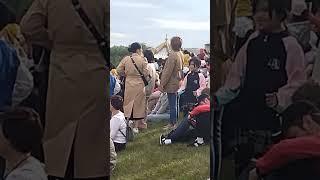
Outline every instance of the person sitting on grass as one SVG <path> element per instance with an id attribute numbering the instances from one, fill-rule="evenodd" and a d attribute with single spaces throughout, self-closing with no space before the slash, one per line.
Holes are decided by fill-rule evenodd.
<path id="1" fill-rule="evenodd" d="M 197 147 L 205 144 L 206 143 L 204 142 L 209 140 L 210 130 L 210 104 L 209 95 L 205 94 L 203 94 L 198 97 L 198 104 L 189 114 L 179 125 L 176 129 L 172 130 L 168 135 L 161 135 L 160 138 L 160 145 L 166 145 L 171 144 L 177 142 L 184 142 L 196 137 L 196 140 L 189 146 L 193 146 Z M 190 127 L 194 127 L 191 130 Z"/>
<path id="2" fill-rule="evenodd" d="M 160 97 L 156 105 L 149 115 L 147 115 L 147 120 L 150 121 L 166 120 L 168 121 L 170 120 L 169 107 L 169 103 L 167 95 L 168 94 L 164 92 L 162 93 L 161 93 Z"/>
<path id="3" fill-rule="evenodd" d="M 111 114 L 110 127 L 110 136 L 114 144 L 115 150 L 117 152 L 119 152 L 125 149 L 126 147 L 126 133 L 127 123 L 123 112 L 120 111 L 123 109 L 123 100 L 121 96 L 115 95 L 110 97 L 110 109 L 112 116 Z"/>
<path id="4" fill-rule="evenodd" d="M 43 135 L 43 131 L 40 120 L 39 116 L 36 112 L 31 109 L 27 108 L 18 107 L 16 108 L 5 109 L 0 112 L 0 156 L 4 158 L 6 162 L 6 166 L 3 178 L 5 180 L 47 180 L 47 176 L 45 172 L 44 168 L 40 161 L 33 157 L 31 154 L 32 149 L 40 144 L 42 140 Z"/>
<path id="5" fill-rule="evenodd" d="M 256 168 L 250 172 L 250 180 L 256 180 L 260 177 L 264 177 L 267 179 L 278 180 L 282 179 L 299 180 L 306 179 L 310 180 L 315 179 L 320 179 L 320 111 L 320 96 L 313 93 L 313 95 L 317 95 L 312 100 L 308 100 L 308 95 L 304 95 L 305 99 L 298 98 L 292 100 L 295 102 L 287 108 L 282 114 L 283 126 L 283 132 L 284 139 L 270 148 L 264 155 L 257 160 L 255 164 Z M 310 92 L 320 92 L 320 85 L 314 85 L 306 84 L 305 87 L 309 88 Z M 303 97 L 299 91 L 296 97 Z M 305 91 L 305 88 L 300 88 L 300 91 Z"/>

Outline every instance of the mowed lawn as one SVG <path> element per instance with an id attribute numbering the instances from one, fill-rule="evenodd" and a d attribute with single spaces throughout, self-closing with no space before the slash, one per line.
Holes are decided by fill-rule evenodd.
<path id="1" fill-rule="evenodd" d="M 164 132 L 162 128 L 166 124 L 162 122 L 158 123 L 148 124 L 149 129 L 142 132 L 135 137 L 134 141 L 129 143 L 126 150 L 124 152 L 118 153 L 118 156 L 116 168 L 111 178 L 113 180 L 207 180 L 209 177 L 209 146 L 207 145 L 199 148 L 187 147 L 187 144 L 172 144 L 168 146 L 159 146 L 159 135 Z"/>

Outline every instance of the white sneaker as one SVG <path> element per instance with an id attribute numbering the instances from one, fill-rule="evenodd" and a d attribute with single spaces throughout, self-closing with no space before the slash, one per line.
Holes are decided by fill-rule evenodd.
<path id="1" fill-rule="evenodd" d="M 132 131 L 133 129 L 133 133 L 138 134 L 139 133 L 139 129 L 137 128 L 133 128 Z"/>

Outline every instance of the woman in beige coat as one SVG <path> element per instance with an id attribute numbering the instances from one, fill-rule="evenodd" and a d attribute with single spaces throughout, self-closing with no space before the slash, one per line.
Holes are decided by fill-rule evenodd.
<path id="1" fill-rule="evenodd" d="M 109 122 L 106 118 L 107 114 L 107 78 L 109 73 L 105 68 L 105 61 L 99 49 L 96 41 L 75 10 L 71 0 L 34 0 L 32 5 L 22 20 L 21 25 L 21 29 L 27 40 L 33 44 L 39 45 L 51 48 L 50 68 L 47 100 L 46 119 L 44 139 L 44 150 L 46 170 L 52 179 L 59 179 L 54 177 L 69 179 L 105 179 L 109 174 L 108 160 L 109 150 L 109 141 L 107 140 L 109 136 L 108 129 Z M 91 1 L 80 0 L 80 3 L 88 16 L 101 34 L 105 34 L 107 30 L 107 20 L 108 0 L 89 0 Z"/>
<path id="2" fill-rule="evenodd" d="M 168 59 L 167 59 L 163 70 L 160 79 L 160 85 L 159 90 L 163 92 L 167 92 L 169 102 L 170 110 L 170 123 L 164 128 L 167 129 L 174 128 L 177 122 L 178 118 L 178 97 L 177 93 L 180 86 L 180 81 L 183 79 L 182 70 L 184 56 L 181 50 L 182 45 L 182 41 L 180 37 L 173 37 L 171 40 L 171 45 L 172 51 L 169 55 Z"/>
<path id="3" fill-rule="evenodd" d="M 134 125 L 133 130 L 136 134 L 140 131 L 138 130 L 139 122 L 146 117 L 146 97 L 145 86 L 141 76 L 131 60 L 133 59 L 137 66 L 139 70 L 148 81 L 149 77 L 149 72 L 147 67 L 148 63 L 143 56 L 142 46 L 138 43 L 133 43 L 128 49 L 132 55 L 128 56 L 121 60 L 121 61 L 117 68 L 117 71 L 120 76 L 125 76 L 126 78 L 125 84 L 124 101 L 124 113 L 126 118 L 134 121 Z"/>

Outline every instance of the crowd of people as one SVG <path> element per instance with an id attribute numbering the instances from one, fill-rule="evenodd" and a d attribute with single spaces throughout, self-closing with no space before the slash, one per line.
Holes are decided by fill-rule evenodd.
<path id="1" fill-rule="evenodd" d="M 242 5 L 241 9 L 242 13 L 237 16 L 233 30 L 236 36 L 234 59 L 229 68 L 229 72 L 223 85 L 214 94 L 212 98 L 215 110 L 222 116 L 215 116 L 222 124 L 222 158 L 226 160 L 232 158 L 234 163 L 236 180 L 251 180 L 266 179 L 270 180 L 287 179 L 319 179 L 319 138 L 318 120 L 319 110 L 319 69 L 318 64 L 320 59 L 318 42 L 319 36 L 319 13 L 320 5 L 318 1 L 295 0 L 291 1 L 281 0 L 240 0 L 238 5 Z"/>
<path id="2" fill-rule="evenodd" d="M 122 59 L 118 66 L 110 71 L 110 109 L 112 116 L 110 121 L 111 137 L 116 153 L 125 150 L 126 146 L 131 136 L 137 134 L 143 130 L 147 130 L 149 122 L 166 121 L 167 125 L 163 127 L 164 132 L 160 137 L 160 145 L 167 145 L 176 142 L 190 142 L 190 145 L 196 147 L 209 143 L 210 125 L 210 56 L 204 49 L 200 49 L 199 53 L 196 57 L 194 54 L 182 49 L 182 39 L 174 36 L 171 40 L 171 50 L 166 59 L 155 59 L 153 52 L 149 49 L 143 50 L 139 43 L 132 43 L 127 50 L 131 53 Z"/>

